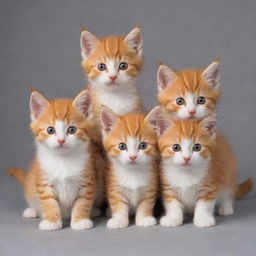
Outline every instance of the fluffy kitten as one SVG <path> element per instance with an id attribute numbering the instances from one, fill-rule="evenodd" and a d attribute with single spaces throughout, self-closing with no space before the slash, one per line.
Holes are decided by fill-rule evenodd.
<path id="1" fill-rule="evenodd" d="M 161 168 L 161 190 L 166 213 L 160 220 L 161 226 L 170 226 L 174 227 L 183 224 L 183 212 L 194 213 L 194 224 L 199 227 L 209 227 L 215 225 L 214 211 L 216 203 L 218 206 L 218 213 L 221 215 L 229 215 L 233 214 L 233 199 L 246 195 L 252 189 L 252 181 L 250 178 L 242 184 L 238 185 L 237 180 L 237 168 L 236 159 L 226 139 L 221 135 L 216 133 L 216 115 L 211 115 L 200 121 L 174 120 L 170 120 L 160 111 L 160 107 L 155 107 L 148 116 L 151 123 L 157 131 L 159 137 L 158 144 L 162 159 Z"/>
<path id="2" fill-rule="evenodd" d="M 74 100 L 64 99 L 48 100 L 36 91 L 32 91 L 30 102 L 31 116 L 31 128 L 35 138 L 37 152 L 29 172 L 26 173 L 19 169 L 15 168 L 9 169 L 7 172 L 18 180 L 24 187 L 25 196 L 29 207 L 23 213 L 23 218 L 35 218 L 41 215 L 42 219 L 39 225 L 39 229 L 44 230 L 57 230 L 62 228 L 62 218 L 67 218 L 71 216 L 71 229 L 88 229 L 93 227 L 93 223 L 90 219 L 91 211 L 96 192 L 97 174 L 95 169 L 96 161 L 100 161 L 91 140 L 93 136 L 93 126 L 89 118 L 91 106 L 91 101 L 88 91 L 82 91 Z"/>
<path id="3" fill-rule="evenodd" d="M 89 81 L 89 89 L 92 95 L 94 116 L 99 128 L 100 121 L 99 119 L 102 107 L 103 104 L 108 107 L 118 114 L 122 115 L 133 112 L 140 112 L 143 110 L 142 101 L 138 91 L 134 84 L 135 80 L 138 75 L 143 63 L 142 52 L 142 47 L 143 43 L 140 28 L 136 26 L 126 37 L 118 36 L 112 36 L 99 39 L 86 30 L 82 31 L 81 38 L 81 48 L 82 60 L 81 64 L 86 74 Z"/>
<path id="4" fill-rule="evenodd" d="M 103 143 L 108 156 L 108 168 L 106 174 L 106 187 L 108 200 L 111 210 L 112 215 L 107 223 L 107 227 L 112 228 L 123 228 L 128 226 L 129 222 L 129 214 L 136 214 L 135 225 L 142 226 L 151 226 L 156 224 L 156 220 L 152 214 L 156 199 L 158 187 L 158 176 L 156 159 L 157 155 L 157 145 L 156 136 L 154 132 L 150 127 L 148 123 L 147 118 L 140 114 L 129 114 L 122 116 L 115 115 L 109 108 L 104 108 L 101 115 L 103 139 Z"/>
<path id="5" fill-rule="evenodd" d="M 217 102 L 220 94 L 219 87 L 219 61 L 215 61 L 207 67 L 203 69 L 180 70 L 176 72 L 164 65 L 160 65 L 157 76 L 158 88 L 158 99 L 162 107 L 171 118 L 186 120 L 200 120 L 212 113 L 215 112 Z"/>

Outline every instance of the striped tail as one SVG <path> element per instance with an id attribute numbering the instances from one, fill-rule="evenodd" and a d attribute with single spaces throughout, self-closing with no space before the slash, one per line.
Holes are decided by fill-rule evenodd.
<path id="1" fill-rule="evenodd" d="M 252 189 L 253 185 L 253 181 L 252 178 L 248 178 L 247 180 L 242 183 L 237 185 L 237 187 L 235 197 L 236 199 L 240 199 L 241 198 L 248 194 Z"/>

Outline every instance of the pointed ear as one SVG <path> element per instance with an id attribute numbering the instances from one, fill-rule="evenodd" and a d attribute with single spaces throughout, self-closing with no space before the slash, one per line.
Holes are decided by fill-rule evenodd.
<path id="1" fill-rule="evenodd" d="M 135 27 L 125 38 L 124 41 L 130 48 L 134 49 L 139 57 L 141 57 L 143 53 L 143 42 L 140 28 L 139 27 Z"/>
<path id="2" fill-rule="evenodd" d="M 209 136 L 214 137 L 216 133 L 217 119 L 216 115 L 214 114 L 212 114 L 206 117 L 201 121 L 200 120 L 200 124 L 203 129 Z"/>
<path id="3" fill-rule="evenodd" d="M 103 135 L 105 135 L 109 133 L 115 125 L 119 119 L 119 116 L 113 112 L 110 108 L 104 106 L 103 110 L 102 108 L 101 117 L 102 131 Z"/>
<path id="4" fill-rule="evenodd" d="M 157 78 L 158 90 L 160 92 L 162 91 L 172 84 L 178 77 L 178 76 L 172 69 L 165 65 L 161 64 L 159 67 L 157 74 Z"/>
<path id="5" fill-rule="evenodd" d="M 204 70 L 202 74 L 203 77 L 210 86 L 217 88 L 219 87 L 220 74 L 219 67 L 219 61 L 214 61 L 206 68 Z"/>
<path id="6" fill-rule="evenodd" d="M 146 116 L 144 120 L 148 122 L 154 131 L 156 131 L 157 135 L 160 136 L 169 128 L 172 126 L 172 122 L 166 117 L 162 110 L 160 106 L 158 106 L 156 107 L 150 111 L 150 113 Z"/>
<path id="7" fill-rule="evenodd" d="M 91 98 L 90 93 L 88 90 L 84 90 L 80 92 L 73 101 L 72 104 L 74 106 L 88 119 L 90 119 L 92 110 L 92 102 Z"/>
<path id="8" fill-rule="evenodd" d="M 89 32 L 89 31 L 85 30 L 83 32 L 82 30 L 80 42 L 81 48 L 81 53 L 83 60 L 86 60 L 90 54 L 94 51 L 99 42 L 99 40 L 93 35 Z"/>
<path id="9" fill-rule="evenodd" d="M 30 101 L 30 105 L 31 117 L 32 121 L 33 121 L 37 120 L 50 105 L 49 101 L 42 95 L 36 91 L 33 91 L 31 94 Z"/>

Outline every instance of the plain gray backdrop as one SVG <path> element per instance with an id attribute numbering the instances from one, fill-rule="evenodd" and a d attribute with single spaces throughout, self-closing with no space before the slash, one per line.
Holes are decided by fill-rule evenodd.
<path id="1" fill-rule="evenodd" d="M 0 0 L 0 70 L 1 74 L 0 107 L 1 132 L 0 141 L 0 255 L 89 255 L 170 255 L 256 255 L 256 209 L 255 190 L 245 198 L 235 204 L 235 215 L 228 217 L 217 217 L 218 224 L 215 228 L 203 229 L 197 228 L 189 221 L 184 226 L 175 228 L 163 228 L 159 226 L 148 228 L 138 228 L 133 225 L 125 230 L 109 230 L 105 229 L 106 219 L 102 218 L 96 220 L 96 226 L 93 230 L 77 232 L 73 231 L 68 227 L 58 232 L 42 232 L 38 230 L 38 220 L 22 220 L 22 210 L 26 207 L 20 184 L 3 173 L 6 168 L 16 166 L 27 169 L 32 159 L 34 149 L 33 140 L 29 128 L 29 104 L 30 88 L 37 89 L 47 97 L 73 97 L 88 84 L 80 66 L 80 26 L 85 27 L 99 37 L 115 34 L 126 34 L 137 24 L 141 25 L 144 42 L 145 65 L 137 83 L 142 93 L 145 104 L 148 110 L 157 104 L 156 97 L 156 81 L 157 63 L 161 61 L 175 69 L 206 66 L 217 57 L 221 57 L 221 84 L 222 96 L 218 107 L 219 121 L 219 128 L 228 135 L 239 161 L 240 181 L 250 176 L 255 179 L 256 131 L 256 1 L 250 0 L 236 1 L 226 0 L 212 1 L 188 0 L 184 1 L 164 0 L 102 0 L 84 1 L 54 0 L 19 0 Z"/>

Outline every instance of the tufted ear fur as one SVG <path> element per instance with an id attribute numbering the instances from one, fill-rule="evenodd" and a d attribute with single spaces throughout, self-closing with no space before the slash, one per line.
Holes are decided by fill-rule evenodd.
<path id="1" fill-rule="evenodd" d="M 159 67 L 157 74 L 157 79 L 158 91 L 160 92 L 167 88 L 167 87 L 172 85 L 172 84 L 178 77 L 178 76 L 172 69 L 165 65 L 161 64 Z"/>
<path id="2" fill-rule="evenodd" d="M 33 91 L 31 94 L 30 101 L 30 105 L 31 117 L 32 121 L 33 121 L 37 120 L 50 105 L 49 101 L 42 95 L 36 91 Z"/>
<path id="3" fill-rule="evenodd" d="M 203 119 L 200 123 L 201 126 L 205 132 L 207 132 L 208 135 L 212 137 L 215 137 L 216 133 L 217 119 L 215 114 L 212 114 L 208 116 Z"/>
<path id="4" fill-rule="evenodd" d="M 136 27 L 125 37 L 124 41 L 130 48 L 134 49 L 139 57 L 141 57 L 143 53 L 143 42 L 140 27 Z"/>
<path id="5" fill-rule="evenodd" d="M 206 68 L 204 70 L 202 74 L 203 77 L 210 86 L 217 88 L 219 87 L 220 74 L 219 69 L 219 61 L 214 61 Z"/>
<path id="6" fill-rule="evenodd" d="M 101 119 L 102 131 L 103 135 L 107 135 L 113 128 L 119 119 L 119 116 L 116 114 L 109 108 L 105 106 L 103 107 L 101 114 Z"/>

